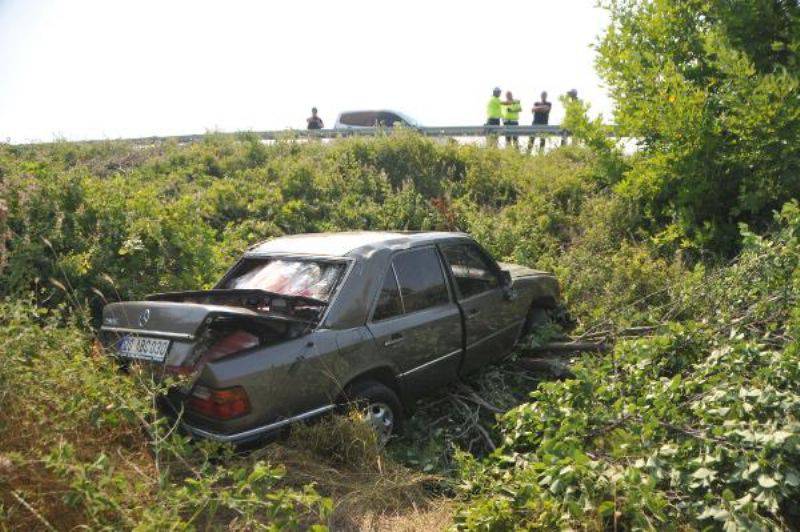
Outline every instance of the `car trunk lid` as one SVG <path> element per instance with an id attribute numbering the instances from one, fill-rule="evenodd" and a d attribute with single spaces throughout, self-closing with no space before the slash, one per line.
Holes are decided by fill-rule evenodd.
<path id="1" fill-rule="evenodd" d="M 151 365 L 164 366 L 176 373 L 196 373 L 208 361 L 256 347 L 275 344 L 310 332 L 313 323 L 301 318 L 234 306 L 175 301 L 160 301 L 147 300 L 108 304 L 104 309 L 101 336 L 104 345 L 123 361 L 137 360 Z"/>
<path id="2" fill-rule="evenodd" d="M 194 339 L 200 329 L 209 319 L 222 315 L 250 318 L 263 318 L 262 314 L 249 309 L 225 306 L 178 302 L 156 301 L 134 301 L 108 304 L 103 311 L 102 330 L 106 331 L 190 340 Z"/>

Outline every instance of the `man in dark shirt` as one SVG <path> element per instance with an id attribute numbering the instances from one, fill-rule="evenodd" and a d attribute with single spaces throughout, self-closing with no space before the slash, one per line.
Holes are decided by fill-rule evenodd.
<path id="1" fill-rule="evenodd" d="M 535 103 L 532 109 L 533 117 L 533 125 L 547 125 L 549 121 L 549 116 L 552 106 L 551 102 L 547 101 L 547 92 L 543 91 L 541 94 L 541 100 Z M 529 137 L 528 152 L 531 151 L 535 142 L 535 136 Z M 540 151 L 544 149 L 545 143 L 545 137 L 543 136 L 539 138 L 539 147 Z"/>
<path id="2" fill-rule="evenodd" d="M 317 115 L 318 111 L 316 107 L 312 107 L 312 116 L 307 119 L 307 130 L 316 130 L 324 128 L 324 124 L 321 118 Z"/>

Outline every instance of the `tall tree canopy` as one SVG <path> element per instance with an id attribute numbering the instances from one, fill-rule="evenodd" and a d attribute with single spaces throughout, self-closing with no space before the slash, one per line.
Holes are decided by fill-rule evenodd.
<path id="1" fill-rule="evenodd" d="M 758 229 L 772 221 L 772 215 L 786 200 L 800 196 L 800 102 L 798 90 L 800 67 L 800 7 L 797 0 L 611 0 L 603 4 L 611 13 L 611 22 L 598 45 L 598 67 L 616 103 L 616 121 L 623 135 L 636 139 L 640 148 L 617 187 L 619 191 L 640 202 L 660 241 L 671 246 L 707 248 L 723 252 L 732 252 L 738 241 L 738 224 L 744 222 Z"/>

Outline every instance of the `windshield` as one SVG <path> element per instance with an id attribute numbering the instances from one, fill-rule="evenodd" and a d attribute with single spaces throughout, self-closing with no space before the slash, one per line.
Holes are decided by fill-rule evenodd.
<path id="1" fill-rule="evenodd" d="M 224 288 L 233 289 L 258 289 L 290 296 L 303 296 L 328 301 L 332 293 L 340 279 L 344 270 L 344 264 L 340 263 L 308 260 L 248 259 L 240 266 L 240 271 L 225 284 Z"/>
<path id="2" fill-rule="evenodd" d="M 420 123 L 407 115 L 397 112 L 399 113 L 395 113 L 402 118 L 409 126 L 416 127 L 422 127 Z"/>

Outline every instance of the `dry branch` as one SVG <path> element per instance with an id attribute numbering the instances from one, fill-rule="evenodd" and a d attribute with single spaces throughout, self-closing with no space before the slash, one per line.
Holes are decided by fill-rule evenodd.
<path id="1" fill-rule="evenodd" d="M 609 350 L 609 345 L 604 342 L 573 341 L 571 342 L 552 342 L 529 350 L 534 354 L 547 353 L 562 353 L 585 352 L 604 352 Z"/>

